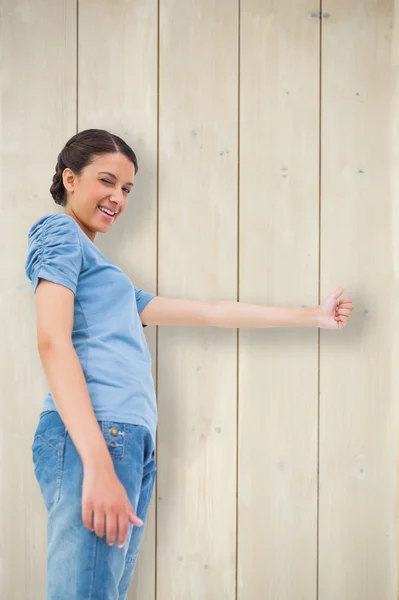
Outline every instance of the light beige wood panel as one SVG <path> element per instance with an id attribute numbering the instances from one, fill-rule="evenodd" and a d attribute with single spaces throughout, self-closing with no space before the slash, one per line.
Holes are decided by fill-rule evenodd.
<path id="1" fill-rule="evenodd" d="M 397 187 L 390 185 L 397 181 L 397 138 L 396 155 L 392 153 L 392 130 L 397 130 L 397 87 L 398 54 L 392 51 L 399 32 L 397 18 L 399 2 L 374 0 L 349 2 L 336 0 L 324 2 L 323 35 L 322 120 L 322 181 L 321 260 L 322 268 L 321 287 L 323 295 L 338 282 L 347 286 L 346 296 L 353 297 L 356 307 L 351 326 L 338 335 L 321 331 L 320 481 L 320 598 L 350 600 L 397 599 L 396 502 L 397 485 L 398 321 L 398 236 L 399 232 Z"/>
<path id="2" fill-rule="evenodd" d="M 0 375 L 1 421 L 0 431 L 1 477 L 0 490 L 1 548 L 0 597 L 16 600 L 36 600 L 45 596 L 47 533 L 47 514 L 33 470 L 31 447 L 47 387 L 37 350 L 35 302 L 24 268 L 27 252 L 27 234 L 34 221 L 44 214 L 55 212 L 56 206 L 49 192 L 57 156 L 66 138 L 75 133 L 76 115 L 76 2 L 45 0 L 33 3 L 27 0 L 1 0 L 1 125 L 0 192 L 2 215 L 0 226 L 1 252 L 2 256 L 0 309 L 2 318 L 1 335 Z"/>
<path id="3" fill-rule="evenodd" d="M 135 151 L 140 166 L 134 188 L 129 197 L 129 206 L 123 217 L 107 235 L 95 240 L 99 248 L 129 276 L 137 287 L 156 293 L 157 205 L 157 189 L 156 184 L 157 160 L 157 0 L 138 2 L 134 0 L 86 0 L 80 2 L 79 27 L 78 129 L 103 128 L 121 136 Z M 129 591 L 129 598 L 141 598 L 151 600 L 155 593 L 155 490 L 149 510 L 142 546 L 135 570 L 134 580 Z M 153 360 L 153 374 L 155 379 L 156 363 L 156 328 L 147 327 L 145 333 Z"/>
<path id="4" fill-rule="evenodd" d="M 312 16 L 315 4 L 309 0 L 275 2 L 256 0 L 241 0 L 240 131 L 240 301 L 268 305 L 293 306 L 318 306 L 319 226 L 319 20 Z M 239 445 L 238 600 L 316 600 L 317 556 L 318 329 L 295 328 L 239 331 Z"/>
<path id="5" fill-rule="evenodd" d="M 399 408 L 396 400 L 399 396 L 399 379 L 397 366 L 399 362 L 399 244 L 399 171 L 397 167 L 399 163 L 399 79 L 396 65 L 399 65 L 399 13 L 397 0 L 395 0 L 395 9 L 392 18 L 392 50 L 391 55 L 393 72 L 391 81 L 392 85 L 390 92 L 390 118 L 391 122 L 389 144 L 389 161 L 390 199 L 392 207 L 392 214 L 389 233 L 391 246 L 392 282 L 392 293 L 391 312 L 393 334 L 391 341 L 391 351 L 389 359 L 389 378 L 391 394 L 393 401 L 393 408 Z M 398 478 L 399 436 L 397 436 L 399 420 L 396 416 L 393 433 L 397 440 L 391 449 L 396 462 L 392 476 L 395 482 L 396 506 L 396 524 L 394 536 L 396 544 L 392 551 L 395 562 L 393 569 L 393 576 L 396 580 L 396 586 L 392 583 L 394 598 L 398 598 L 399 590 L 399 510 Z"/>
<path id="6" fill-rule="evenodd" d="M 195 2 L 191 0 L 160 0 L 160 29 L 159 290 L 161 296 L 210 301 L 237 299 L 237 159 L 238 4 L 229 0 Z M 236 380 L 237 333 L 235 329 L 210 328 L 159 328 L 159 421 L 157 584 L 157 600 L 233 600 L 235 596 L 236 509 Z"/>

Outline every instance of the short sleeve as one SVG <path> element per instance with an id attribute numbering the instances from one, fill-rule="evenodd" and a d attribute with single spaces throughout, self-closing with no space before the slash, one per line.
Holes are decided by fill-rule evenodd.
<path id="1" fill-rule="evenodd" d="M 142 290 L 135 287 L 135 291 L 137 310 L 137 311 L 139 315 L 142 311 L 147 305 L 156 295 L 150 292 L 146 292 Z M 146 327 L 148 325 L 143 324 L 143 327 Z"/>
<path id="2" fill-rule="evenodd" d="M 25 272 L 30 281 L 33 293 L 35 293 L 40 278 L 62 285 L 70 289 L 76 294 L 77 284 L 82 262 L 82 250 L 77 229 L 78 225 L 72 218 L 64 214 L 42 216 L 31 228 L 28 235 L 28 254 L 25 266 Z"/>

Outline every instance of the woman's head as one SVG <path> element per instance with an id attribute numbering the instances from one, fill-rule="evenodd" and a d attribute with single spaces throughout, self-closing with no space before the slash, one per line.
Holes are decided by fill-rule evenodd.
<path id="1" fill-rule="evenodd" d="M 55 202 L 65 208 L 65 213 L 73 217 L 93 241 L 97 232 L 106 232 L 125 209 L 128 203 L 128 194 L 133 186 L 134 178 L 138 170 L 137 159 L 132 149 L 118 136 L 101 129 L 88 129 L 78 133 L 68 140 L 58 157 L 52 184 L 50 190 Z M 108 217 L 104 212 L 104 207 L 116 213 L 114 217 Z"/>

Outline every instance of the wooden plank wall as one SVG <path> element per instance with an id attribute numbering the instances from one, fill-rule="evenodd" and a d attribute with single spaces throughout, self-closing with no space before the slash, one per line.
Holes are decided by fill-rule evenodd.
<path id="1" fill-rule="evenodd" d="M 319 234 L 319 97 L 320 21 L 310 15 L 315 4 L 310 1 L 272 3 L 244 0 L 241 5 L 240 214 L 240 300 L 259 304 L 311 306 L 318 304 Z M 290 329 L 240 330 L 239 357 L 239 402 L 238 595 L 239 600 L 251 600 L 255 598 L 316 599 L 317 585 L 318 329 Z"/>
<path id="2" fill-rule="evenodd" d="M 397 533 L 395 504 L 397 493 L 398 451 L 397 445 L 398 363 L 398 257 L 398 195 L 393 186 L 396 176 L 398 98 L 396 93 L 398 65 L 397 43 L 399 2 L 327 0 L 324 4 L 323 34 L 321 154 L 322 158 L 321 267 L 321 288 L 324 295 L 338 279 L 349 283 L 357 297 L 357 313 L 353 325 L 342 338 L 321 331 L 320 378 L 320 459 L 319 564 L 320 598 L 327 600 L 343 597 L 359 600 L 363 598 L 397 598 Z"/>
<path id="3" fill-rule="evenodd" d="M 58 152 L 71 134 L 90 127 L 106 128 L 124 137 L 137 152 L 140 169 L 128 211 L 112 232 L 97 241 L 99 248 L 125 271 L 137 286 L 164 296 L 203 300 L 228 300 L 270 305 L 313 306 L 342 283 L 356 304 L 351 324 L 343 333 L 303 329 L 146 328 L 145 334 L 152 354 L 159 409 L 158 478 L 129 600 L 395 600 L 398 596 L 398 497 L 399 227 L 398 132 L 399 0 L 280 0 L 40 0 L 1 0 L 1 232 L 2 254 L 0 309 L 2 314 L 0 459 L 1 475 L 0 597 L 22 600 L 45 598 L 46 513 L 30 463 L 32 437 L 47 386 L 36 348 L 34 300 L 23 271 L 28 227 L 41 215 L 59 211 L 48 192 Z"/>

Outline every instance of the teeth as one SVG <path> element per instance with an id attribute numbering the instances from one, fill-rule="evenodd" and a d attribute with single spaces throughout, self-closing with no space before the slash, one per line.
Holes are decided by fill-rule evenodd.
<path id="1" fill-rule="evenodd" d="M 112 212 L 107 209 L 103 207 L 99 207 L 102 212 L 106 212 L 104 213 L 111 215 L 109 216 L 113 216 L 117 213 Z"/>

